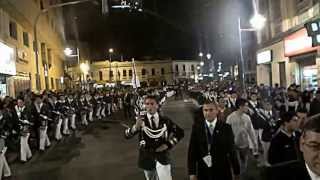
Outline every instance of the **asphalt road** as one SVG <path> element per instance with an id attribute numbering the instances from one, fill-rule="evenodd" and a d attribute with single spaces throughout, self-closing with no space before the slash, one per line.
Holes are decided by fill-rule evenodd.
<path id="1" fill-rule="evenodd" d="M 82 131 L 67 138 L 52 147 L 42 154 L 37 153 L 31 161 L 25 164 L 16 163 L 11 166 L 13 173 L 12 179 L 17 180 L 129 180 L 144 180 L 143 170 L 138 169 L 137 164 L 138 150 L 138 143 L 137 138 L 129 140 L 124 139 L 123 133 L 124 129 L 119 123 L 103 122 L 96 122 L 89 125 L 87 129 Z M 189 140 L 192 122 L 191 111 L 194 106 L 191 102 L 169 100 L 163 108 L 164 113 L 172 119 L 185 130 L 185 138 L 172 150 L 173 164 L 173 179 L 180 180 L 188 179 L 186 166 L 188 141 Z M 116 121 L 122 121 L 120 116 L 114 117 Z M 255 174 L 255 169 L 249 170 Z M 132 122 L 123 122 L 127 124 L 132 124 Z M 247 178 L 250 179 L 261 179 L 259 178 Z"/>

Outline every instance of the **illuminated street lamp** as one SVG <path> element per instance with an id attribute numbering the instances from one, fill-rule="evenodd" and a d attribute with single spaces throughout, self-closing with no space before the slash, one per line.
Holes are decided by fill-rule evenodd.
<path id="1" fill-rule="evenodd" d="M 77 52 L 77 54 L 73 54 L 73 52 L 71 48 L 67 47 L 68 48 L 65 48 L 64 52 L 66 56 L 71 57 L 77 57 L 78 66 L 79 64 L 80 66 L 80 53 L 79 48 L 76 48 Z"/>
<path id="2" fill-rule="evenodd" d="M 83 74 L 88 74 L 90 68 L 88 64 L 86 63 L 81 63 L 80 66 L 80 68 Z"/>
<path id="3" fill-rule="evenodd" d="M 212 56 L 209 52 L 206 56 L 208 60 L 210 60 Z"/>
<path id="4" fill-rule="evenodd" d="M 200 63 L 200 66 L 204 66 L 204 62 L 202 60 Z"/>
<path id="5" fill-rule="evenodd" d="M 257 30 L 260 30 L 265 26 L 266 18 L 261 15 L 262 14 L 255 13 L 255 15 L 251 18 L 250 23 L 253 28 Z"/>
<path id="6" fill-rule="evenodd" d="M 69 48 L 65 48 L 64 52 L 66 56 L 68 56 L 72 55 L 72 50 Z"/>
<path id="7" fill-rule="evenodd" d="M 242 29 L 241 26 L 241 20 L 239 16 L 238 19 L 238 31 L 239 37 L 240 55 L 240 64 L 239 64 L 241 67 L 241 75 L 242 87 L 245 88 L 246 88 L 245 81 L 245 69 L 243 53 L 242 40 L 242 32 L 255 32 L 260 30 L 264 27 L 266 20 L 266 18 L 261 15 L 257 12 L 255 12 L 255 15 L 251 18 L 250 23 L 252 27 L 253 28 L 246 29 Z"/>
<path id="8" fill-rule="evenodd" d="M 199 54 L 199 57 L 203 57 L 203 53 L 201 51 Z"/>

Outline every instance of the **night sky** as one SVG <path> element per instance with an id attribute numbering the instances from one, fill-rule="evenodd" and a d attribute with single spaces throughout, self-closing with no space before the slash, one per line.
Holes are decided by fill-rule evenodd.
<path id="1" fill-rule="evenodd" d="M 125 59 L 131 58 L 142 59 L 195 59 L 200 51 L 205 53 L 210 52 L 214 58 L 229 64 L 235 61 L 239 56 L 239 52 L 237 28 L 237 19 L 239 12 L 244 20 L 251 15 L 251 0 L 143 0 L 144 13 L 113 10 L 107 15 L 101 14 L 101 4 L 88 3 L 64 8 L 64 12 L 66 21 L 66 30 L 67 40 L 72 40 L 89 43 L 91 59 L 96 60 L 106 59 L 108 50 L 111 47 L 115 49 L 115 55 L 119 57 L 122 55 Z"/>

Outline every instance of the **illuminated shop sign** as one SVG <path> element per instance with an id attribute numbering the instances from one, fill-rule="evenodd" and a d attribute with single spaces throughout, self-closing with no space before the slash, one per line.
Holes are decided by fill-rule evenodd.
<path id="1" fill-rule="evenodd" d="M 1 74 L 16 75 L 16 71 L 15 56 L 15 52 L 14 48 L 12 48 L 8 46 L 3 43 L 0 42 L 0 72 Z"/>
<path id="2" fill-rule="evenodd" d="M 257 54 L 257 64 L 259 64 L 268 63 L 272 61 L 272 51 L 270 50 L 266 50 L 268 51 L 264 51 Z"/>
<path id="3" fill-rule="evenodd" d="M 284 40 L 285 56 L 288 57 L 302 54 L 310 52 L 318 50 L 317 49 L 317 47 L 312 47 L 312 38 L 308 36 L 307 30 L 304 28 L 300 30 L 285 38 Z"/>

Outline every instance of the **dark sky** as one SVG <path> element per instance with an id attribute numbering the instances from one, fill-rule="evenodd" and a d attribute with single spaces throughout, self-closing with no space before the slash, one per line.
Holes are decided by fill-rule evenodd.
<path id="1" fill-rule="evenodd" d="M 101 60 L 107 58 L 107 50 L 111 47 L 115 49 L 115 54 L 119 56 L 122 55 L 126 58 L 130 58 L 134 57 L 138 59 L 145 58 L 152 58 L 195 59 L 200 51 L 212 53 L 216 59 L 220 61 L 231 62 L 238 58 L 239 47 L 237 29 L 237 17 L 240 9 L 243 17 L 248 17 L 251 13 L 251 0 L 144 0 L 143 3 L 144 13 L 137 13 L 125 11 L 112 11 L 107 15 L 102 15 L 101 10 L 101 5 L 90 3 L 64 8 L 66 21 L 67 37 L 68 40 L 76 40 L 88 43 L 90 50 L 91 59 Z M 241 1 L 241 8 L 238 7 Z"/>

